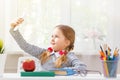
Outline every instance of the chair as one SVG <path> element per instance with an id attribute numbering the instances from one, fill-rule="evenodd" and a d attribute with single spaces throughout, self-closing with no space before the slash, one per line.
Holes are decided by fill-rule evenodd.
<path id="1" fill-rule="evenodd" d="M 24 53 L 20 51 L 14 51 L 10 52 L 5 53 L 7 54 L 6 57 L 6 58 L 4 70 L 5 73 L 16 73 L 17 71 L 18 58 L 25 55 L 22 54 Z"/>

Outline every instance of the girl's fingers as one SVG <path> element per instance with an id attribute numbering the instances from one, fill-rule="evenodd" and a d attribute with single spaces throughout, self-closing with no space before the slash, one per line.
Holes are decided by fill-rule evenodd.
<path id="1" fill-rule="evenodd" d="M 23 18 L 19 18 L 18 21 L 20 23 L 21 23 L 25 20 Z"/>
<path id="2" fill-rule="evenodd" d="M 17 26 L 17 24 L 15 23 L 11 23 L 11 27 L 13 28 Z"/>
<path id="3" fill-rule="evenodd" d="M 19 24 L 20 24 L 25 20 L 23 18 L 19 18 L 16 23 Z"/>
<path id="4" fill-rule="evenodd" d="M 19 18 L 15 23 L 11 23 L 11 27 L 13 27 L 13 28 L 17 26 L 23 22 L 25 20 L 23 18 Z"/>

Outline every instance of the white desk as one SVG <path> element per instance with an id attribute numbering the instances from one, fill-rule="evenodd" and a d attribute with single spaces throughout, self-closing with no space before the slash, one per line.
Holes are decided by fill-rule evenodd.
<path id="1" fill-rule="evenodd" d="M 0 77 L 0 80 L 107 80 L 105 79 L 110 80 L 120 80 L 120 75 L 117 75 L 117 78 L 104 78 L 102 74 L 101 76 L 98 74 L 89 74 L 85 77 L 77 76 L 62 76 L 48 77 L 20 77 L 20 75 L 18 74 L 13 73 L 9 74 L 11 73 L 7 73 L 2 76 L 4 77 Z"/>

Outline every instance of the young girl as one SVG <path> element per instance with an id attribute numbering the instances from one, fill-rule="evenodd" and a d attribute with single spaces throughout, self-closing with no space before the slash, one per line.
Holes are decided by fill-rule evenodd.
<path id="1" fill-rule="evenodd" d="M 52 35 L 50 43 L 51 43 L 51 47 L 50 47 L 46 49 L 35 46 L 30 44 L 26 42 L 20 33 L 19 30 L 14 31 L 14 28 L 20 24 L 24 21 L 22 18 L 19 18 L 16 22 L 11 24 L 11 27 L 10 32 L 13 37 L 16 41 L 20 47 L 22 49 L 26 52 L 39 59 L 40 59 L 41 64 L 44 69 L 47 70 L 51 70 L 55 68 L 73 67 L 78 68 L 80 70 L 86 70 L 86 65 L 81 62 L 75 55 L 74 52 L 71 52 L 72 49 L 73 51 L 75 38 L 75 33 L 73 29 L 70 27 L 66 25 L 57 25 L 54 30 Z"/>

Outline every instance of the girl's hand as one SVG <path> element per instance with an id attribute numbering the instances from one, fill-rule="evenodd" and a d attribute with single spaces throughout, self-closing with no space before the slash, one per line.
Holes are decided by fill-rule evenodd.
<path id="1" fill-rule="evenodd" d="M 23 22 L 25 20 L 23 18 L 19 18 L 15 23 L 11 23 L 11 27 L 14 28 Z"/>

